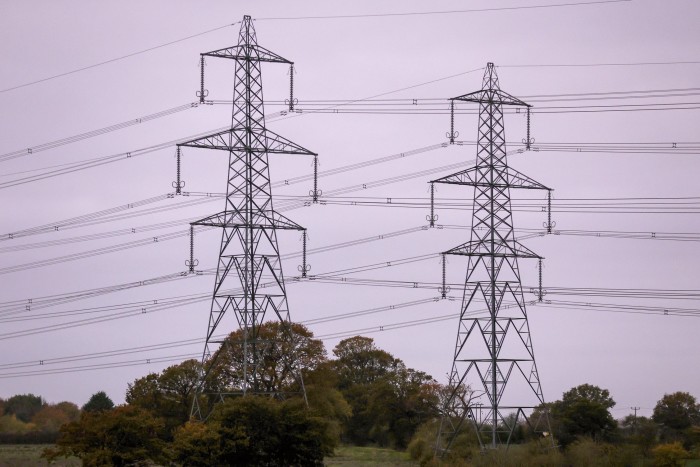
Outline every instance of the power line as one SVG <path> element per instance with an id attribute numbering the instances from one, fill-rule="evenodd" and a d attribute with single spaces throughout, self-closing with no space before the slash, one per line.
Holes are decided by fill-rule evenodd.
<path id="1" fill-rule="evenodd" d="M 557 67 L 606 67 L 611 66 L 615 67 L 622 66 L 654 66 L 677 65 L 695 65 L 700 64 L 700 61 L 689 60 L 691 61 L 660 61 L 638 62 L 610 62 L 588 63 L 551 64 L 522 64 L 500 65 L 496 68 L 534 68 Z"/>
<path id="2" fill-rule="evenodd" d="M 4 162 L 18 157 L 25 156 L 52 149 L 62 146 L 123 129 L 146 122 L 178 113 L 199 106 L 199 102 L 192 102 L 144 116 L 122 122 L 116 124 L 63 138 L 57 140 L 2 154 L 0 154 L 0 162 Z"/>
<path id="3" fill-rule="evenodd" d="M 204 31 L 178 39 L 125 55 L 100 62 L 90 65 L 40 79 L 0 90 L 0 93 L 8 92 L 14 90 L 26 87 L 62 77 L 70 75 L 101 66 L 152 51 L 194 38 L 232 26 L 238 23 L 232 23 Z"/>
<path id="4" fill-rule="evenodd" d="M 330 19 L 353 19 L 383 17 L 397 17 L 416 16 L 473 13 L 524 10 L 578 6 L 583 6 L 607 4 L 628 2 L 632 0 L 600 0 L 596 1 L 559 3 L 555 4 L 525 5 L 510 7 L 501 7 L 474 9 L 412 12 L 392 13 L 362 14 L 338 15 L 307 16 L 285 17 L 264 17 L 255 19 L 255 21 L 288 20 L 307 20 Z"/>

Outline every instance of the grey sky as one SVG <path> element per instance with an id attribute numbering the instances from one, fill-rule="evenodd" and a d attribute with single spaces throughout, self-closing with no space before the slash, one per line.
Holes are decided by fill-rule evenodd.
<path id="1" fill-rule="evenodd" d="M 612 198 L 700 197 L 697 186 L 698 156 L 674 154 L 671 147 L 697 146 L 698 110 L 581 112 L 581 106 L 700 102 L 693 90 L 652 98 L 581 100 L 543 102 L 537 95 L 697 88 L 700 63 L 623 66 L 538 66 L 700 61 L 697 2 L 638 0 L 605 4 L 428 15 L 334 19 L 274 20 L 264 18 L 504 8 L 526 4 L 513 1 L 370 2 L 169 2 L 3 2 L 0 17 L 0 91 L 236 22 L 246 13 L 254 17 L 259 43 L 296 63 L 295 94 L 303 110 L 312 99 L 361 99 L 462 73 L 458 76 L 384 96 L 399 99 L 447 98 L 479 89 L 485 62 L 495 62 L 503 90 L 534 103 L 533 135 L 537 143 L 665 143 L 656 154 L 544 151 L 513 155 L 511 165 L 555 190 L 555 201 L 602 198 L 608 212 Z M 7 240 L 7 234 L 167 193 L 175 176 L 174 146 L 148 154 L 28 184 L 0 189 L 0 269 L 142 239 L 161 238 L 146 246 L 0 275 L 0 302 L 18 301 L 148 279 L 185 270 L 188 242 L 186 235 L 165 241 L 168 233 L 185 233 L 188 219 L 220 211 L 222 200 L 88 227 Z M 0 338 L 0 398 L 31 391 L 52 401 L 71 400 L 81 404 L 100 389 L 122 403 L 127 382 L 173 363 L 146 363 L 146 359 L 200 353 L 203 344 L 41 366 L 38 361 L 204 337 L 209 310 L 207 300 L 155 312 L 151 300 L 211 292 L 213 276 L 203 275 L 12 315 L 0 315 L 0 319 L 37 317 L 26 321 L 1 321 Z M 700 396 L 698 312 L 688 317 L 615 313 L 592 306 L 569 310 L 543 304 L 527 308 L 545 397 L 552 401 L 572 386 L 587 382 L 609 389 L 618 404 L 613 415 L 621 417 L 638 405 L 646 416 L 665 392 L 684 390 Z M 142 54 L 42 83 L 0 93 L 1 155 L 197 101 L 199 53 L 236 44 L 237 25 Z M 523 241 L 546 258 L 545 287 L 698 290 L 698 242 L 661 240 L 662 232 L 700 233 L 698 214 L 670 214 L 667 204 L 662 214 L 555 212 L 556 229 L 658 233 L 655 240 L 553 235 Z M 321 171 L 444 142 L 449 115 L 304 114 L 268 120 L 268 128 L 320 154 Z M 0 162 L 0 183 L 53 166 L 131 151 L 225 126 L 231 120 L 228 104 L 199 107 L 72 144 Z M 380 326 L 459 313 L 459 298 L 310 326 L 320 336 L 366 328 L 379 346 L 444 382 L 451 365 L 457 319 L 379 332 Z M 310 249 L 424 225 L 427 210 L 328 204 L 285 211 L 286 215 L 309 229 Z M 303 282 L 287 286 L 292 320 L 301 321 L 439 296 L 436 290 Z M 444 251 L 467 240 L 468 230 L 433 229 L 309 256 L 313 274 Z M 319 179 L 323 192 L 396 176 L 475 159 L 474 146 L 453 146 Z M 187 192 L 221 192 L 225 187 L 225 156 L 187 148 L 181 164 Z M 423 282 L 440 281 L 440 263 L 435 259 L 359 273 L 348 277 Z M 428 199 L 428 180 L 456 171 L 446 171 L 342 195 L 357 200 L 361 197 Z M 696 309 L 698 303 L 683 292 L 684 299 L 547 295 L 553 300 Z M 96 308 L 137 302 L 135 316 L 9 339 L 7 333 L 119 313 Z M 262 69 L 268 116 L 285 109 L 276 102 L 288 98 L 288 69 L 270 64 Z M 232 62 L 209 60 L 206 70 L 209 99 L 231 100 Z M 272 178 L 277 182 L 312 173 L 310 157 L 270 156 Z M 2 248 L 133 228 L 135 234 L 8 252 Z M 219 233 L 198 232 L 195 251 L 202 270 L 215 266 Z M 132 361 L 141 364 L 100 370 L 5 378 L 10 373 Z M 511 151 L 522 146 L 526 123 L 522 115 L 509 115 L 505 125 Z M 282 208 L 286 196 L 305 196 L 312 185 L 308 182 L 275 188 L 276 207 Z M 470 210 L 438 210 L 440 224 L 470 226 Z M 541 229 L 544 213 L 515 211 L 516 229 Z M 476 138 L 475 115 L 456 116 L 461 141 Z M 457 284 L 464 280 L 466 261 L 450 258 L 447 281 Z M 472 189 L 440 186 L 436 197 L 471 200 Z M 298 232 L 279 234 L 283 254 L 302 248 Z M 520 262 L 526 290 L 537 282 L 535 262 Z M 180 219 L 177 226 L 142 233 L 141 226 Z M 285 277 L 297 276 L 298 257 L 284 260 Z M 512 191 L 513 201 L 535 198 L 541 203 L 545 195 Z M 544 113 L 545 106 L 574 106 L 578 112 Z M 174 206 L 187 200 L 178 197 L 140 208 Z M 81 314 L 50 318 L 36 315 L 81 309 Z M 682 207 L 695 211 L 697 198 Z M 329 352 L 339 339 L 325 340 Z M 544 0 L 527 5 L 561 4 Z M 31 367 L 7 366 L 30 361 Z"/>

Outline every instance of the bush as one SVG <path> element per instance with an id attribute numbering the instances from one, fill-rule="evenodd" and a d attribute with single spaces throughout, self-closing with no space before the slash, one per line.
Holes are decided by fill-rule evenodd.
<path id="1" fill-rule="evenodd" d="M 673 467 L 686 465 L 684 459 L 688 458 L 691 454 L 684 449 L 680 442 L 674 442 L 676 443 L 663 444 L 659 445 L 652 450 L 654 461 L 654 466 L 661 467 Z"/>
<path id="2" fill-rule="evenodd" d="M 322 466 L 324 457 L 332 453 L 338 441 L 332 435 L 327 421 L 314 415 L 298 399 L 281 402 L 266 397 L 248 396 L 228 400 L 218 405 L 207 424 L 189 422 L 175 433 L 173 445 L 173 455 L 175 460 L 189 466 L 228 465 L 263 466 Z"/>
<path id="3" fill-rule="evenodd" d="M 164 426 L 163 422 L 148 412 L 135 407 L 123 406 L 111 410 L 84 412 L 79 421 L 69 423 L 61 427 L 59 438 L 56 443 L 56 447 L 45 450 L 43 456 L 50 462 L 59 457 L 77 456 L 82 460 L 84 466 L 112 466 L 141 465 L 146 461 L 160 462 L 165 461 L 163 436 Z"/>

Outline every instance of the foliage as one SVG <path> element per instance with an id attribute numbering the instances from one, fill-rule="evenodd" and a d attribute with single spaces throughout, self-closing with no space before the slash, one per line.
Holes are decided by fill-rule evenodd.
<path id="1" fill-rule="evenodd" d="M 258 396 L 248 396 L 228 400 L 219 404 L 206 425 L 191 422 L 176 432 L 173 448 L 176 459 L 186 465 L 306 466 L 322 466 L 324 456 L 333 452 L 335 441 L 328 435 L 327 424 L 322 418 L 313 415 L 295 400 L 281 402 L 270 398 Z"/>
<path id="2" fill-rule="evenodd" d="M 111 410 L 94 410 L 84 412 L 79 420 L 65 425 L 60 429 L 60 435 L 56 443 L 56 447 L 45 450 L 44 457 L 50 462 L 59 457 L 75 456 L 81 458 L 84 466 L 105 466 L 146 465 L 148 461 L 159 462 L 165 460 L 164 451 L 165 444 L 162 440 L 163 422 L 145 410 L 129 406 L 121 406 Z"/>
<path id="3" fill-rule="evenodd" d="M 314 371 L 308 373 L 305 377 L 305 385 L 307 398 L 310 410 L 316 415 L 325 419 L 328 423 L 329 434 L 336 439 L 340 439 L 344 424 L 346 424 L 352 415 L 352 409 L 342 394 L 337 388 L 337 377 L 335 373 L 328 362 L 324 362 L 317 367 Z"/>
<path id="4" fill-rule="evenodd" d="M 610 444 L 597 442 L 589 438 L 583 437 L 578 439 L 567 447 L 565 454 L 566 460 L 569 465 L 579 467 L 604 467 L 613 465 L 612 459 L 614 458 L 614 447 Z"/>
<path id="5" fill-rule="evenodd" d="M 659 424 L 677 430 L 687 429 L 691 426 L 700 424 L 700 406 L 696 401 L 695 397 L 686 392 L 676 392 L 671 394 L 665 394 L 661 400 L 657 402 L 653 412 L 652 419 Z"/>
<path id="6" fill-rule="evenodd" d="M 10 414 L 0 417 L 0 433 L 25 433 L 30 431 L 34 429 L 33 425 L 29 423 L 26 423 L 20 420 L 13 414 Z"/>
<path id="7" fill-rule="evenodd" d="M 672 467 L 685 465 L 684 459 L 689 457 L 690 453 L 684 449 L 680 442 L 674 442 L 676 443 L 661 444 L 653 449 L 654 465 L 658 467 Z"/>
<path id="8" fill-rule="evenodd" d="M 26 423 L 13 414 L 4 415 L 0 417 L 0 443 L 5 444 L 11 443 L 18 444 L 38 444 L 55 442 L 60 427 L 64 424 L 76 420 L 81 412 L 75 404 L 68 402 L 62 402 L 57 404 L 44 404 L 32 417 L 30 422 Z M 39 399 L 36 395 L 31 397 Z"/>
<path id="9" fill-rule="evenodd" d="M 173 459 L 175 461 L 191 467 L 207 467 L 216 464 L 219 451 L 220 438 L 213 424 L 205 424 L 201 422 L 189 421 L 175 431 L 174 438 L 172 445 Z"/>
<path id="10" fill-rule="evenodd" d="M 96 412 L 110 410 L 114 408 L 114 403 L 107 395 L 104 391 L 99 391 L 91 396 L 90 400 L 81 408 L 85 412 Z"/>
<path id="11" fill-rule="evenodd" d="M 71 402 L 67 401 L 63 401 L 56 404 L 53 406 L 55 407 L 63 412 L 68 417 L 69 421 L 76 421 L 80 418 L 81 412 L 79 407 L 75 404 Z"/>
<path id="12" fill-rule="evenodd" d="M 32 422 L 38 430 L 46 432 L 58 432 L 61 426 L 71 421 L 69 414 L 54 405 L 46 405 L 32 418 Z"/>
<path id="13" fill-rule="evenodd" d="M 374 414 L 373 424 L 369 435 L 382 445 L 387 445 L 402 449 L 406 448 L 411 438 L 420 424 L 437 416 L 439 399 L 438 394 L 439 386 L 430 376 L 425 373 L 405 367 L 404 363 L 400 362 L 393 371 L 387 374 L 370 385 L 369 401 L 368 410 Z"/>
<path id="14" fill-rule="evenodd" d="M 168 433 L 188 421 L 195 391 L 199 382 L 201 365 L 198 361 L 191 359 L 165 369 L 160 374 L 152 373 L 136 380 L 128 385 L 126 396 L 126 403 L 151 411 L 157 416 L 164 419 Z"/>
<path id="15" fill-rule="evenodd" d="M 580 436 L 589 437 L 595 440 L 610 440 L 615 431 L 617 426 L 616 422 L 610 413 L 610 409 L 616 404 L 610 396 L 609 391 L 589 384 L 584 384 L 573 388 L 563 394 L 562 400 L 550 404 L 550 413 L 552 417 L 554 434 L 564 447 Z"/>
<path id="16" fill-rule="evenodd" d="M 333 354 L 337 357 L 334 367 L 339 376 L 339 389 L 344 390 L 352 386 L 361 386 L 371 384 L 380 377 L 386 375 L 398 362 L 391 354 L 376 347 L 372 338 L 356 336 L 339 342 L 333 350 Z"/>
<path id="17" fill-rule="evenodd" d="M 649 418 L 641 416 L 636 417 L 632 415 L 629 415 L 620 422 L 620 429 L 621 439 L 625 442 L 638 446 L 642 455 L 646 457 L 650 456 L 652 447 L 656 444 L 657 434 L 659 430 L 658 426 Z"/>
<path id="18" fill-rule="evenodd" d="M 262 324 L 255 331 L 240 329 L 230 334 L 211 360 L 210 374 L 220 387 L 232 391 L 241 390 L 244 385 L 257 391 L 270 393 L 287 391 L 299 387 L 298 374 L 312 371 L 326 360 L 326 352 L 321 340 L 313 339 L 313 333 L 301 324 L 275 321 L 270 321 Z M 248 367 L 252 368 L 252 357 L 257 354 L 259 368 L 258 373 L 259 379 L 253 380 L 251 372 L 244 374 L 244 362 L 248 361 Z"/>
<path id="19" fill-rule="evenodd" d="M 357 336 L 340 341 L 332 353 L 338 358 L 330 363 L 337 375 L 337 386 L 352 409 L 352 415 L 346 424 L 344 436 L 347 441 L 360 445 L 372 443 L 381 446 L 391 446 L 402 449 L 406 447 L 419 425 L 425 421 L 437 415 L 439 403 L 439 385 L 427 374 L 406 367 L 404 363 L 387 352 L 375 346 L 373 338 Z"/>
<path id="20" fill-rule="evenodd" d="M 26 423 L 30 422 L 33 416 L 44 406 L 45 402 L 40 396 L 36 396 L 33 394 L 23 394 L 21 395 L 16 395 L 11 397 L 4 402 L 4 410 L 3 414 L 8 415 L 15 415 L 18 420 Z"/>

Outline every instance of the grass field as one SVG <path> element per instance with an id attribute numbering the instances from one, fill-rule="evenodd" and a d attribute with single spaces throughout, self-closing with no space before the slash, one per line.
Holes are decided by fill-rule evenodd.
<path id="1" fill-rule="evenodd" d="M 410 467 L 417 467 L 417 463 L 411 461 L 408 454 L 388 449 L 344 446 L 337 449 L 334 456 L 325 459 L 325 465 L 330 466 L 355 467 L 365 466 Z M 40 457 L 42 452 L 49 445 L 0 445 L 0 467 L 24 467 L 45 466 L 49 465 Z M 61 459 L 50 465 L 58 467 L 77 467 L 81 465 L 79 459 Z"/>
<path id="2" fill-rule="evenodd" d="M 412 461 L 407 453 L 395 451 L 390 449 L 384 449 L 368 447 L 364 447 L 342 446 L 337 448 L 333 457 L 327 457 L 324 461 L 326 466 L 358 467 L 363 466 L 385 466 L 389 467 L 394 466 L 406 467 L 411 466 L 418 466 L 418 463 Z"/>
<path id="3" fill-rule="evenodd" d="M 24 467 L 47 466 L 49 465 L 46 461 L 40 457 L 43 450 L 51 445 L 4 445 L 0 444 L 0 467 Z M 61 459 L 56 461 L 50 465 L 60 467 L 79 467 L 81 463 L 79 459 L 72 458 L 70 459 Z"/>

